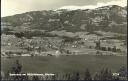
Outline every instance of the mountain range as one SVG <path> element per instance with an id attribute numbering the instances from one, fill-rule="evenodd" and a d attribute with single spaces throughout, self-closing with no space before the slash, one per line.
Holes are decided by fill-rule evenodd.
<path id="1" fill-rule="evenodd" d="M 33 11 L 20 14 L 17 14 L 12 16 L 2 17 L 1 20 L 2 26 L 2 30 L 7 29 L 7 28 L 12 31 L 17 31 L 17 29 L 20 29 L 20 31 L 28 30 L 36 30 L 53 31 L 59 31 L 64 30 L 70 32 L 80 32 L 80 31 L 84 32 L 103 31 L 108 32 L 121 33 L 126 34 L 127 32 L 127 6 L 125 7 L 123 7 L 115 5 L 111 5 L 109 6 L 105 6 L 93 9 L 87 9 L 83 10 L 79 9 L 75 10 L 62 9 L 54 10 Z"/>

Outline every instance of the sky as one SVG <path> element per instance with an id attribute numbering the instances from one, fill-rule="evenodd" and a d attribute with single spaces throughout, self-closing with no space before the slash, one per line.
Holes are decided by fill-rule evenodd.
<path id="1" fill-rule="evenodd" d="M 1 17 L 9 16 L 11 15 L 18 14 L 31 11 L 35 11 L 48 10 L 65 9 L 73 9 L 71 10 L 78 9 L 92 9 L 103 6 L 112 5 L 126 6 L 127 4 L 127 0 L 1 0 Z"/>

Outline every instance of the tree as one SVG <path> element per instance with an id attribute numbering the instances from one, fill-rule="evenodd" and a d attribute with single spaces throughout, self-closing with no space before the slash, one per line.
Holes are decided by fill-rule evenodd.
<path id="1" fill-rule="evenodd" d="M 102 55 L 102 53 L 98 50 L 97 52 L 96 50 L 96 55 Z"/>
<path id="2" fill-rule="evenodd" d="M 19 38 L 22 38 L 24 35 L 24 33 L 22 32 L 18 33 L 14 33 L 15 36 Z"/>
<path id="3" fill-rule="evenodd" d="M 124 77 L 128 76 L 127 75 L 127 69 L 124 65 L 122 66 L 121 66 L 118 72 L 119 72 L 119 76 Z"/>
<path id="4" fill-rule="evenodd" d="M 35 81 L 39 81 L 39 80 L 38 76 L 33 76 L 32 80 Z"/>
<path id="5" fill-rule="evenodd" d="M 11 73 L 13 73 L 17 74 L 21 73 L 22 67 L 22 66 L 19 62 L 19 60 L 16 60 L 14 64 L 11 69 Z M 14 79 L 14 80 L 18 80 L 23 79 L 19 76 L 15 76 Z"/>
<path id="6" fill-rule="evenodd" d="M 116 52 L 116 47 L 115 45 L 112 49 L 113 52 Z"/>
<path id="7" fill-rule="evenodd" d="M 71 78 L 71 80 L 76 81 L 80 80 L 80 76 L 79 72 L 76 72 L 75 74 L 74 72 Z"/>
<path id="8" fill-rule="evenodd" d="M 104 71 L 103 76 L 104 81 L 105 80 L 109 80 L 109 76 L 108 78 L 109 74 L 108 69 L 107 67 Z"/>
<path id="9" fill-rule="evenodd" d="M 71 80 L 71 74 L 69 72 L 67 75 L 67 80 Z"/>
<path id="10" fill-rule="evenodd" d="M 12 69 L 11 72 L 17 74 L 21 72 L 22 68 L 22 66 L 19 62 L 19 60 L 16 60 L 13 66 L 12 65 Z"/>
<path id="11" fill-rule="evenodd" d="M 94 80 L 99 80 L 99 75 L 96 71 L 95 77 L 94 75 Z"/>
<path id="12" fill-rule="evenodd" d="M 95 41 L 96 45 L 95 49 L 96 48 L 98 51 L 101 47 L 100 46 L 100 39 L 99 41 Z"/>
<path id="13" fill-rule="evenodd" d="M 107 48 L 105 47 L 101 47 L 101 50 L 106 51 L 107 51 Z"/>
<path id="14" fill-rule="evenodd" d="M 91 75 L 88 69 L 86 69 L 85 74 L 84 80 L 92 80 Z"/>
<path id="15" fill-rule="evenodd" d="M 5 78 L 5 75 L 3 71 L 1 71 L 0 81 L 1 80 Z"/>
<path id="16" fill-rule="evenodd" d="M 6 79 L 9 79 L 9 75 L 10 71 L 9 69 L 6 74 L 5 72 L 5 75 Z"/>
<path id="17" fill-rule="evenodd" d="M 104 68 L 100 71 L 99 75 L 99 79 L 102 80 L 105 78 L 103 76 L 104 72 Z"/>
<path id="18" fill-rule="evenodd" d="M 52 75 L 54 76 L 51 76 L 51 80 L 56 80 L 57 79 L 56 75 Z M 55 74 L 54 72 L 53 74 Z"/>
<path id="19" fill-rule="evenodd" d="M 108 46 L 108 51 L 112 51 L 113 50 L 109 47 Z"/>
<path id="20" fill-rule="evenodd" d="M 78 71 L 76 74 L 76 79 L 77 81 L 80 80 L 80 75 Z"/>
<path id="21" fill-rule="evenodd" d="M 103 69 L 105 68 L 103 68 L 100 73 L 99 78 L 100 76 L 100 80 L 112 80 L 112 75 L 111 70 L 110 70 L 107 68 Z"/>
<path id="22" fill-rule="evenodd" d="M 109 80 L 112 80 L 112 74 L 111 70 L 109 70 L 108 77 Z"/>

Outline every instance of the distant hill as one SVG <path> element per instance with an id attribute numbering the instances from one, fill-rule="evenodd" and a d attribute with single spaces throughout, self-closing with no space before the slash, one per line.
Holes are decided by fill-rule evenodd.
<path id="1" fill-rule="evenodd" d="M 2 24 L 2 28 L 8 28 L 8 27 L 13 30 L 20 28 L 23 29 L 27 28 L 30 29 L 42 30 L 53 31 L 58 30 L 56 31 L 65 30 L 71 32 L 88 31 L 88 32 L 99 31 L 108 31 L 116 33 L 127 33 L 127 7 L 122 7 L 115 5 L 111 5 L 109 6 L 105 6 L 94 9 L 78 10 L 68 10 L 64 9 L 54 10 L 35 11 L 27 12 L 22 14 L 18 14 L 11 16 L 4 17 L 0 20 L 5 24 Z"/>

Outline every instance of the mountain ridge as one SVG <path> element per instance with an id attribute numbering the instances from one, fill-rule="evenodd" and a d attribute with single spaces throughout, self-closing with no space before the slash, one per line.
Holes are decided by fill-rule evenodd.
<path id="1" fill-rule="evenodd" d="M 127 21 L 126 23 L 127 13 L 127 6 L 125 7 L 121 7 L 116 5 L 113 5 L 109 6 L 105 6 L 94 9 L 90 9 L 82 10 L 79 9 L 70 11 L 68 10 L 63 9 L 55 11 L 56 10 L 52 10 L 34 11 L 28 12 L 20 14 L 17 14 L 12 16 L 2 17 L 2 23 L 9 23 L 13 28 L 17 27 L 21 27 L 21 25 L 24 29 L 24 27 L 32 29 L 38 29 L 51 31 L 56 30 L 64 30 L 73 32 L 82 31 L 97 31 L 95 30 L 110 31 L 120 33 L 126 33 L 126 29 Z M 116 26 L 117 31 L 113 30 L 115 29 Z"/>

